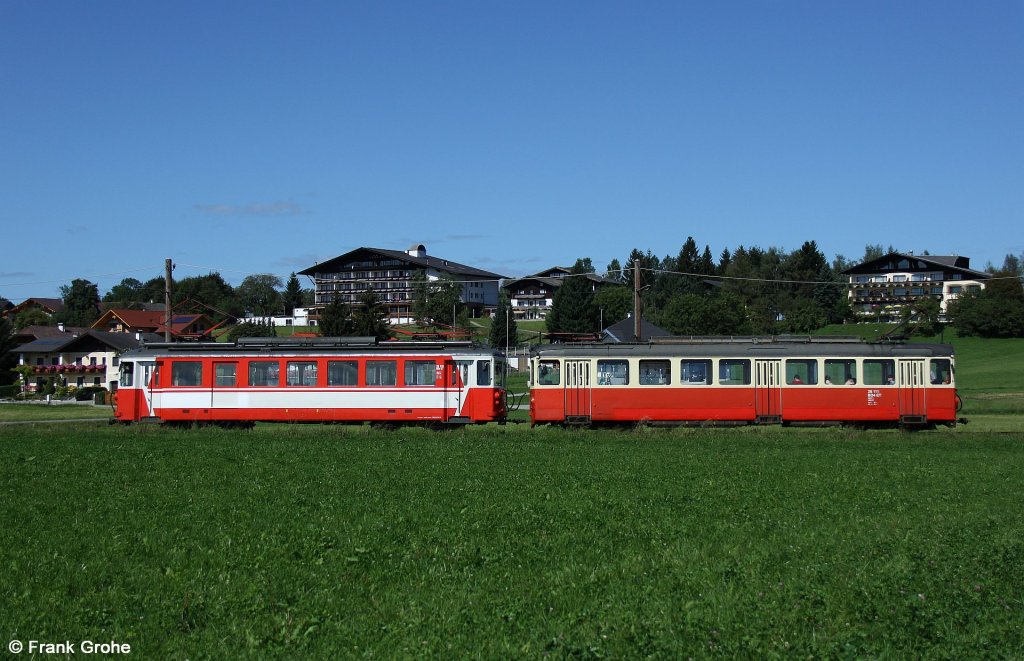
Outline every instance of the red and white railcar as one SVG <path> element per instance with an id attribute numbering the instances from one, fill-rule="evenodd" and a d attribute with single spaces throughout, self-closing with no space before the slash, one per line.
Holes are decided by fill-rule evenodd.
<path id="1" fill-rule="evenodd" d="M 120 378 L 115 407 L 116 422 L 156 421 L 174 423 L 251 423 L 261 421 L 302 422 L 368 422 L 392 424 L 463 424 L 503 421 L 506 414 L 503 359 L 492 351 L 471 346 L 469 342 L 377 342 L 372 338 L 242 338 L 236 343 L 192 343 L 152 344 L 120 356 Z"/>
<path id="2" fill-rule="evenodd" d="M 773 337 L 767 338 L 691 338 L 652 343 L 616 344 L 554 345 L 537 350 L 531 360 L 531 421 L 535 423 L 596 423 L 756 424 L 761 423 L 927 427 L 957 423 L 958 402 L 952 346 L 939 344 L 893 344 L 867 343 L 856 338 Z"/>

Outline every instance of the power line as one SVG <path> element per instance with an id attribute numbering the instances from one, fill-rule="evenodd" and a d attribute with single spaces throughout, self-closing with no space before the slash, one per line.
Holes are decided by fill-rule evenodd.
<path id="1" fill-rule="evenodd" d="M 142 267 L 109 273 L 88 275 L 72 279 L 85 279 L 89 280 L 110 277 L 152 270 L 151 267 Z M 0 287 L 32 286 L 36 285 L 60 283 L 66 283 L 67 279 L 57 279 L 55 280 L 35 281 L 31 282 L 11 283 L 0 283 Z"/>

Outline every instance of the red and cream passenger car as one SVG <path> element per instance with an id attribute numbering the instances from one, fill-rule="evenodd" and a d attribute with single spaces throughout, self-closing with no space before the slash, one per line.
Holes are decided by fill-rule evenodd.
<path id="1" fill-rule="evenodd" d="M 763 423 L 927 427 L 956 424 L 959 403 L 952 346 L 937 344 L 871 344 L 855 338 L 772 337 L 768 338 L 682 338 L 653 343 L 565 345 L 541 348 L 531 357 L 531 423 L 601 423 L 752 424 Z"/>
<path id="2" fill-rule="evenodd" d="M 472 347 L 469 342 L 377 342 L 372 338 L 240 338 L 237 343 L 181 343 L 148 345 L 120 356 L 120 377 L 115 408 L 115 422 L 153 421 L 183 423 L 249 424 L 259 421 L 312 422 L 366 422 L 396 424 L 468 424 L 504 420 L 506 413 L 503 359 L 490 350 Z"/>

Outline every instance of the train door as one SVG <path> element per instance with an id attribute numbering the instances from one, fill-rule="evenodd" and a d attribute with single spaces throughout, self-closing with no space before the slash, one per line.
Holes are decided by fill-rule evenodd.
<path id="1" fill-rule="evenodd" d="M 567 422 L 589 422 L 592 414 L 591 365 L 590 360 L 565 360 L 565 379 L 564 394 L 565 418 Z"/>
<path id="2" fill-rule="evenodd" d="M 926 421 L 926 378 L 927 372 L 925 359 L 898 359 L 897 364 L 897 381 L 900 421 L 906 423 L 922 423 Z"/>
<path id="3" fill-rule="evenodd" d="M 463 416 L 463 409 L 470 382 L 471 367 L 474 361 L 458 360 L 446 360 L 444 374 L 444 407 L 443 418 L 446 422 L 451 416 Z M 450 417 L 448 411 L 453 411 Z"/>
<path id="4" fill-rule="evenodd" d="M 139 364 L 141 369 L 142 385 L 143 394 L 149 415 L 153 415 L 153 389 L 156 384 L 157 374 L 157 367 L 155 361 L 141 361 Z"/>
<path id="5" fill-rule="evenodd" d="M 755 377 L 755 413 L 757 421 L 766 423 L 781 422 L 782 416 L 781 360 L 775 359 L 754 359 Z"/>
<path id="6" fill-rule="evenodd" d="M 238 372 L 238 361 L 218 361 L 213 362 L 214 376 L 211 391 L 210 408 L 238 408 L 238 393 L 234 390 L 237 386 Z"/>
<path id="7" fill-rule="evenodd" d="M 131 420 L 136 420 L 153 416 L 154 406 L 153 398 L 154 376 L 156 369 L 156 364 L 152 361 L 146 361 L 132 362 L 126 361 L 121 363 L 119 383 L 118 409 L 123 411 L 124 417 Z"/>

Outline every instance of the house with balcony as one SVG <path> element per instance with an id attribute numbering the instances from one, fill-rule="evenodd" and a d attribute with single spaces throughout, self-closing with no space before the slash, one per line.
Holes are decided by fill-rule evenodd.
<path id="1" fill-rule="evenodd" d="M 337 300 L 353 305 L 368 288 L 372 288 L 384 306 L 391 324 L 412 322 L 412 307 L 416 274 L 422 271 L 430 282 L 449 277 L 460 284 L 462 301 L 476 317 L 496 308 L 498 302 L 499 282 L 504 276 L 428 254 L 425 244 L 415 244 L 404 252 L 380 248 L 362 247 L 310 267 L 298 273 L 313 279 L 315 295 L 314 309 L 318 310 Z M 313 315 L 310 325 L 317 316 Z"/>
<path id="2" fill-rule="evenodd" d="M 917 300 L 928 298 L 938 301 L 942 316 L 946 313 L 949 302 L 967 293 L 982 291 L 991 274 L 971 269 L 969 257 L 955 255 L 949 256 L 915 255 L 911 253 L 892 252 L 881 257 L 861 263 L 844 271 L 849 283 L 849 299 L 854 312 L 860 317 L 883 321 L 896 321 L 900 318 L 905 306 Z"/>
<path id="3" fill-rule="evenodd" d="M 80 334 L 69 332 L 42 338 L 22 345 L 16 348 L 19 366 L 31 367 L 27 384 L 29 392 L 37 392 L 48 382 L 52 381 L 55 385 L 79 387 L 96 386 L 105 387 L 111 391 L 116 390 L 118 378 L 118 357 L 122 352 L 139 347 L 142 339 L 159 340 L 160 336 L 138 336 L 134 334 L 98 331 L 90 329 Z"/>
<path id="4" fill-rule="evenodd" d="M 506 282 L 504 288 L 508 294 L 515 320 L 543 320 L 551 310 L 555 293 L 571 273 L 571 268 L 555 266 L 535 274 Z M 593 291 L 609 283 L 607 279 L 592 273 L 581 276 L 587 278 Z"/>

